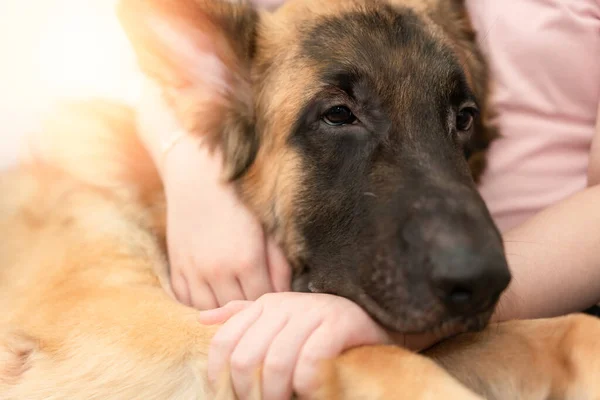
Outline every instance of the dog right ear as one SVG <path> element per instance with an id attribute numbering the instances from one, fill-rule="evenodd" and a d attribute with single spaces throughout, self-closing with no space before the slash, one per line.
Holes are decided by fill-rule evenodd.
<path id="1" fill-rule="evenodd" d="M 117 9 L 118 17 L 132 45 L 141 70 L 162 88 L 166 100 L 174 110 L 186 131 L 203 136 L 212 150 L 218 145 L 223 153 L 226 179 L 232 180 L 241 176 L 254 160 L 258 146 L 258 137 L 254 130 L 254 111 L 252 86 L 250 73 L 254 49 L 258 19 L 258 12 L 246 2 L 231 2 L 220 0 L 121 0 Z"/>

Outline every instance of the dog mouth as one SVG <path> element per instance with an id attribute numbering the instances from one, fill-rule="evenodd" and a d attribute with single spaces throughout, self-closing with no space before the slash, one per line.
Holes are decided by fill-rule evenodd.
<path id="1" fill-rule="evenodd" d="M 357 288 L 345 294 L 337 293 L 331 293 L 347 298 L 360 306 L 377 322 L 386 329 L 392 332 L 402 334 L 432 334 L 437 337 L 446 337 L 462 333 L 483 330 L 488 324 L 493 312 L 493 307 L 473 315 L 455 316 L 446 316 L 440 309 L 436 312 L 426 312 L 415 310 L 409 310 L 406 317 L 400 318 L 387 310 L 383 307 L 363 290 Z M 293 283 L 293 290 L 299 292 L 325 293 L 311 282 L 308 274 L 303 274 L 296 277 Z"/>
<path id="2" fill-rule="evenodd" d="M 461 333 L 483 330 L 488 324 L 493 312 L 493 308 L 473 315 L 451 316 L 446 316 L 440 313 L 432 318 L 430 313 L 413 312 L 414 316 L 401 319 L 391 313 L 382 307 L 365 292 L 361 291 L 359 295 L 352 299 L 358 304 L 378 322 L 385 328 L 398 333 L 407 334 L 432 334 L 439 338 Z M 424 316 L 419 318 L 419 313 Z"/>

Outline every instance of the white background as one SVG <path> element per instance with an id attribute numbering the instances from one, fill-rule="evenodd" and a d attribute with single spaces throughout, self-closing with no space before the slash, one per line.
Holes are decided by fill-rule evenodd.
<path id="1" fill-rule="evenodd" d="M 114 0 L 0 0 L 0 169 L 15 162 L 28 132 L 38 129 L 43 115 L 57 99 L 96 96 L 109 97 L 132 101 L 136 100 L 139 86 L 138 74 L 131 50 L 114 16 Z"/>

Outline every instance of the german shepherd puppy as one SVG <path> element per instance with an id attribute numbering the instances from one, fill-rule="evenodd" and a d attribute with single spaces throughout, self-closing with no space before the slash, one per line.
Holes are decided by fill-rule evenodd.
<path id="1" fill-rule="evenodd" d="M 165 96 L 187 129 L 223 152 L 226 177 L 284 250 L 294 270 L 294 290 L 337 294 L 357 302 L 388 330 L 405 333 L 483 330 L 510 278 L 500 235 L 478 193 L 475 184 L 485 165 L 485 149 L 496 135 L 489 123 L 487 70 L 461 0 L 292 0 L 275 12 L 259 11 L 246 4 L 211 0 L 122 0 L 118 14 L 146 74 L 162 86 Z M 199 325 L 195 311 L 169 298 L 169 277 L 165 254 L 165 201 L 159 177 L 136 136 L 133 111 L 117 104 L 98 101 L 67 106 L 56 113 L 39 140 L 36 159 L 0 176 L 0 399 L 191 399 L 230 398 L 232 394 L 226 380 L 213 394 L 206 383 L 207 348 L 216 328 Z M 598 398 L 600 392 L 596 376 L 600 368 L 593 356 L 600 325 L 592 318 L 574 316 L 560 319 L 501 324 L 478 333 L 465 333 L 420 355 L 392 346 L 360 347 L 324 364 L 321 385 L 310 397 L 317 399 L 475 398 Z M 221 66 L 219 99 L 203 97 L 204 75 L 200 62 L 208 55 Z"/>

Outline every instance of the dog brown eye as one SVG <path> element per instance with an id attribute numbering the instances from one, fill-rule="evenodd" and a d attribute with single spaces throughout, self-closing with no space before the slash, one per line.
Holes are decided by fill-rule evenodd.
<path id="1" fill-rule="evenodd" d="M 462 132 L 468 131 L 472 128 L 478 111 L 473 108 L 466 108 L 459 111 L 457 115 L 456 122 L 456 127 L 458 131 L 464 131 Z"/>
<path id="2" fill-rule="evenodd" d="M 348 107 L 342 106 L 335 106 L 327 111 L 323 116 L 323 121 L 329 125 L 334 126 L 338 126 L 350 124 L 354 123 L 356 120 L 356 118 L 352 112 Z"/>

